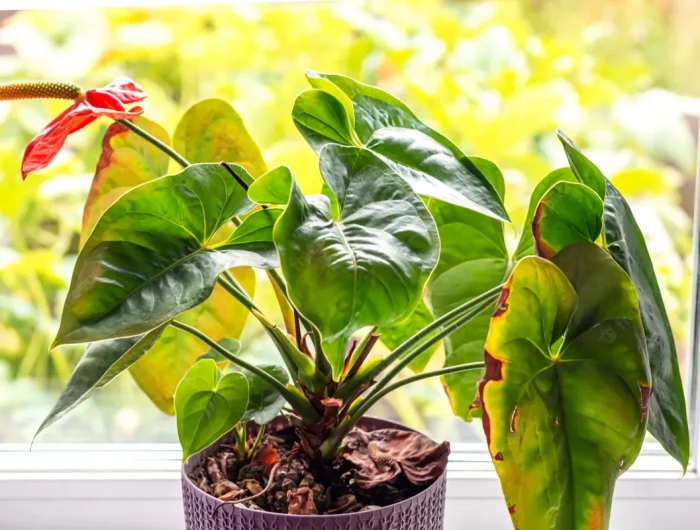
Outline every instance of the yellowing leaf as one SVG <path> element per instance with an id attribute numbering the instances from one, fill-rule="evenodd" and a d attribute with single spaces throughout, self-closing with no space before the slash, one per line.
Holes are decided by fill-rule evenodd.
<path id="1" fill-rule="evenodd" d="M 248 133 L 239 114 L 227 102 L 217 99 L 206 99 L 190 107 L 182 117 L 174 133 L 174 148 L 192 163 L 203 162 L 234 162 L 242 166 L 254 177 L 261 176 L 267 169 L 259 149 Z"/>
<path id="2" fill-rule="evenodd" d="M 107 129 L 102 142 L 102 151 L 84 210 L 81 234 L 81 244 L 85 241 L 104 211 L 128 190 L 140 184 L 165 175 L 168 169 L 169 157 L 159 149 L 119 123 L 115 122 Z M 168 133 L 157 124 L 143 117 L 138 117 L 133 121 L 136 125 L 168 145 L 170 141 Z"/>

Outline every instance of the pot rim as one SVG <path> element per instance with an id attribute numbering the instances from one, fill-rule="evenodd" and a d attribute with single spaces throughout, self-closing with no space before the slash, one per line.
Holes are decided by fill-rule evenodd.
<path id="1" fill-rule="evenodd" d="M 446 469 L 435 481 L 414 495 L 394 504 L 383 506 L 379 506 L 371 510 L 366 511 L 340 514 L 307 515 L 299 514 L 284 514 L 260 510 L 254 510 L 237 504 L 235 505 L 229 504 L 221 510 L 231 509 L 235 512 L 237 510 L 253 514 L 260 514 L 270 518 L 274 517 L 286 519 L 307 519 L 320 522 L 331 521 L 341 518 L 346 518 L 350 515 L 370 515 L 376 512 L 390 508 L 396 508 L 413 503 L 417 497 L 428 495 L 434 489 L 438 488 L 446 480 Z M 217 509 L 226 503 L 200 489 L 190 478 L 187 473 L 187 468 L 192 465 L 193 460 L 200 457 L 204 453 L 226 442 L 231 435 L 230 431 L 214 443 L 189 457 L 181 466 L 181 479 L 184 487 L 193 490 L 195 494 L 206 499 L 209 503 L 213 502 Z M 385 428 L 394 428 L 406 431 L 419 432 L 400 423 L 370 416 L 359 419 L 358 426 L 370 424 L 376 426 L 373 430 L 377 430 Z M 429 438 L 426 434 L 420 433 Z"/>

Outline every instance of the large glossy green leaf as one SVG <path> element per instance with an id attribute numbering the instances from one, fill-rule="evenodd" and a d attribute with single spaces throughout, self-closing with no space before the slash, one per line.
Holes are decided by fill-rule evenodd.
<path id="1" fill-rule="evenodd" d="M 103 215 L 83 247 L 76 263 L 55 345 L 93 341 L 139 335 L 152 329 L 206 300 L 212 292 L 217 276 L 225 270 L 237 266 L 273 267 L 277 265 L 274 247 L 270 241 L 230 241 L 214 245 L 211 240 L 219 228 L 233 216 L 248 210 L 251 205 L 242 189 L 224 168 L 216 164 L 195 164 L 178 173 L 140 185 L 121 196 Z"/>
<path id="2" fill-rule="evenodd" d="M 521 530 L 574 530 L 607 529 L 615 480 L 635 460 L 644 439 L 650 382 L 647 356 L 635 288 L 626 274 L 603 249 L 592 243 L 579 243 L 566 247 L 554 258 L 555 264 L 538 257 L 528 257 L 519 262 L 505 286 L 491 322 L 485 350 L 486 372 L 480 386 L 485 431 L 489 447 L 515 527 Z"/>
<path id="3" fill-rule="evenodd" d="M 293 183 L 289 204 L 275 226 L 274 240 L 278 250 L 283 271 L 288 281 L 290 297 L 300 312 L 318 328 L 323 338 L 323 345 L 336 379 L 341 375 L 348 341 L 354 332 L 365 326 L 385 325 L 409 315 L 419 301 L 423 287 L 437 261 L 439 248 L 438 234 L 433 219 L 421 200 L 395 172 L 376 155 L 367 149 L 330 144 L 321 151 L 320 168 L 325 181 L 337 199 L 339 207 L 339 219 L 332 218 L 329 199 L 324 196 L 305 197 Z"/>
<path id="4" fill-rule="evenodd" d="M 249 399 L 247 408 L 242 421 L 253 421 L 260 425 L 263 425 L 268 423 L 278 416 L 281 410 L 285 406 L 286 401 L 274 387 L 260 377 L 248 371 L 244 370 L 243 372 L 248 381 L 249 389 Z M 286 370 L 281 366 L 269 364 L 262 364 L 257 366 L 279 381 L 286 385 L 289 381 L 289 376 Z"/>
<path id="5" fill-rule="evenodd" d="M 163 152 L 116 122 L 108 128 L 103 141 L 102 152 L 89 197 L 86 203 L 81 238 L 84 243 L 104 210 L 131 188 L 164 175 L 167 171 L 169 158 Z M 206 351 L 206 346 L 195 338 L 171 328 L 166 328 L 144 357 L 130 367 L 130 372 L 145 394 L 165 413 L 174 414 L 174 394 L 177 384 L 196 359 Z M 217 286 L 205 302 L 179 316 L 179 320 L 206 332 L 212 339 L 218 340 L 231 334 L 239 336 L 248 316 L 248 311 L 231 297 L 223 288 Z M 255 278 L 253 271 L 247 267 L 230 270 L 250 295 L 254 294 Z M 100 342 L 100 349 L 108 349 L 115 355 L 127 355 L 130 339 L 115 339 Z M 171 143 L 167 132 L 147 119 L 139 117 L 135 123 L 167 144 Z M 216 242 L 226 239 L 231 230 L 228 226 L 223 226 L 211 241 Z M 252 183 L 252 178 L 239 166 L 238 172 L 246 180 Z M 252 225 L 246 221 L 244 229 Z"/>
<path id="6" fill-rule="evenodd" d="M 559 182 L 549 189 L 538 204 L 533 219 L 532 230 L 538 255 L 550 259 L 564 247 L 577 242 L 595 242 L 602 230 L 603 202 L 598 195 L 584 184 L 567 182 Z"/>
<path id="7" fill-rule="evenodd" d="M 690 440 L 686 407 L 674 339 L 651 259 L 643 236 L 628 204 L 615 187 L 603 177 L 601 171 L 567 138 L 564 142 L 573 170 L 582 182 L 590 181 L 597 182 L 602 178 L 607 188 L 605 193 L 603 223 L 604 243 L 617 263 L 627 272 L 637 289 L 649 356 L 654 389 L 650 401 L 649 431 L 670 454 L 680 462 L 685 469 L 688 465 Z"/>
<path id="8" fill-rule="evenodd" d="M 86 399 L 95 391 L 103 387 L 136 362 L 149 350 L 160 337 L 169 324 L 166 323 L 141 336 L 99 342 L 89 345 L 78 363 L 57 402 L 39 427 L 35 436 L 76 407 Z"/>
<path id="9" fill-rule="evenodd" d="M 438 227 L 441 243 L 440 260 L 430 281 L 428 291 L 433 314 L 438 317 L 505 281 L 509 266 L 509 259 L 504 237 L 503 223 L 477 213 L 440 201 L 430 201 L 429 208 Z M 483 357 L 484 344 L 493 307 L 488 307 L 471 321 L 444 339 L 446 366 L 480 361 Z M 454 412 L 463 419 L 470 420 L 479 412 L 474 405 L 478 381 L 481 375 L 477 370 L 444 377 L 443 383 Z"/>
<path id="10" fill-rule="evenodd" d="M 118 122 L 114 122 L 108 128 L 102 140 L 102 150 L 87 200 L 84 207 L 81 240 L 84 243 L 104 211 L 121 195 L 135 186 L 162 176 L 167 173 L 169 161 L 168 155 Z M 134 119 L 136 125 L 166 144 L 170 143 L 169 135 L 161 126 L 141 116 Z"/>
<path id="11" fill-rule="evenodd" d="M 207 359 L 195 363 L 180 382 L 175 393 L 175 403 L 178 435 L 183 451 L 183 461 L 193 454 L 207 447 L 233 428 L 244 416 L 248 402 L 248 381 L 242 373 L 233 372 L 223 375 L 213 360 Z"/>
<path id="12" fill-rule="evenodd" d="M 488 180 L 467 157 L 454 154 L 450 149 L 430 136 L 418 130 L 398 127 L 387 127 L 376 131 L 368 141 L 366 147 L 383 156 L 388 162 L 413 188 L 418 194 L 434 198 L 502 220 L 509 220 L 500 199 Z"/>
<path id="13" fill-rule="evenodd" d="M 173 139 L 173 147 L 191 163 L 220 162 L 234 162 L 242 166 L 254 177 L 262 175 L 267 169 L 259 149 L 248 133 L 238 113 L 227 102 L 217 99 L 206 99 L 190 107 L 182 117 L 176 128 Z"/>
<path id="14" fill-rule="evenodd" d="M 307 72 L 307 78 L 315 90 L 303 93 L 296 101 L 293 116 L 298 129 L 317 152 L 329 143 L 348 145 L 363 145 L 384 157 L 387 163 L 420 194 L 474 210 L 497 219 L 508 221 L 508 217 L 499 195 L 489 180 L 450 140 L 421 122 L 401 101 L 378 88 L 363 84 L 344 76 Z"/>
<path id="15" fill-rule="evenodd" d="M 387 127 L 399 127 L 418 130 L 430 136 L 440 143 L 447 146 L 455 153 L 461 153 L 454 143 L 418 119 L 415 115 L 401 100 L 378 88 L 357 81 L 347 76 L 307 71 L 307 79 L 314 88 L 326 91 L 342 102 L 342 98 L 337 91 L 341 91 L 352 104 L 352 113 L 356 132 L 361 142 L 367 143 L 376 130 Z M 345 103 L 346 113 L 350 114 L 349 107 Z"/>

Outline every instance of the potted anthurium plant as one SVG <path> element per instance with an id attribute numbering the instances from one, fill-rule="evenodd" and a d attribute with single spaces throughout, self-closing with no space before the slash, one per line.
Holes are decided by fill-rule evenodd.
<path id="1" fill-rule="evenodd" d="M 57 403 L 38 430 L 43 430 L 118 375 L 128 370 L 158 407 L 175 416 L 184 457 L 183 488 L 188 529 L 303 528 L 442 529 L 448 446 L 402 426 L 366 417 L 372 406 L 391 391 L 420 379 L 442 376 L 455 413 L 467 420 L 481 416 L 490 455 L 502 483 L 507 507 L 517 530 L 587 530 L 608 528 L 614 482 L 634 462 L 648 430 L 685 469 L 690 451 L 686 411 L 672 335 L 645 242 L 625 200 L 599 170 L 564 134 L 558 133 L 570 165 L 546 176 L 534 191 L 520 241 L 511 254 L 505 243 L 504 177 L 492 162 L 464 155 L 454 143 L 419 120 L 402 102 L 381 90 L 343 76 L 307 73 L 312 88 L 298 96 L 291 114 L 298 130 L 318 154 L 324 193 L 305 196 L 288 167 L 268 169 L 234 109 L 221 100 L 204 100 L 185 112 L 172 138 L 161 127 L 141 116 L 142 88 L 124 78 L 102 88 L 84 91 L 69 83 L 17 83 L 0 88 L 0 98 L 63 97 L 74 102 L 30 143 L 23 158 L 23 176 L 48 165 L 69 135 L 102 115 L 116 120 L 107 130 L 85 210 L 81 246 L 54 346 L 90 344 Z M 261 365 L 238 355 L 240 333 L 248 312 L 260 323 L 280 357 L 280 365 Z M 252 298 L 256 279 L 250 268 L 264 270 L 277 295 L 284 326 L 263 313 Z M 444 369 L 425 371 L 431 354 L 442 340 L 447 354 Z M 375 353 L 378 339 L 390 348 L 388 356 Z"/>

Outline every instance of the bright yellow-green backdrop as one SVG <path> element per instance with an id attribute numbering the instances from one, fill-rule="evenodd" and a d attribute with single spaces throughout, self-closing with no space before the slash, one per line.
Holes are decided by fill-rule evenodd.
<path id="1" fill-rule="evenodd" d="M 631 200 L 650 245 L 681 352 L 684 356 L 689 290 L 690 216 L 695 151 L 687 113 L 693 102 L 676 94 L 692 93 L 698 87 L 697 62 L 692 50 L 697 38 L 687 24 L 700 9 L 688 0 L 494 1 L 385 0 L 366 2 L 323 2 L 186 8 L 19 12 L 6 18 L 1 34 L 0 81 L 48 78 L 81 82 L 84 87 L 99 86 L 124 73 L 140 82 L 149 94 L 145 113 L 172 131 L 182 110 L 201 98 L 217 96 L 233 103 L 264 152 L 269 168 L 283 163 L 291 166 L 307 192 L 320 188 L 316 157 L 297 133 L 289 116 L 295 96 L 306 87 L 305 68 L 346 74 L 377 84 L 403 98 L 419 116 L 456 141 L 465 152 L 494 160 L 506 174 L 508 209 L 519 227 L 532 186 L 551 169 L 564 163 L 553 132 L 558 125 L 583 146 Z M 28 441 L 81 352 L 80 347 L 48 351 L 77 247 L 82 207 L 98 156 L 101 134 L 108 123 L 103 121 L 73 137 L 51 168 L 21 183 L 18 164 L 26 141 L 64 107 L 64 102 L 31 102 L 0 105 L 0 416 L 9 419 L 0 426 L 0 441 Z M 158 414 L 125 377 L 70 419 L 53 428 L 40 440 L 170 440 L 175 428 Z M 442 437 L 469 436 L 473 431 L 452 420 L 438 384 L 431 383 L 397 393 L 381 410 Z M 267 355 L 269 348 L 255 326 L 248 326 L 246 355 Z M 258 289 L 264 304 L 271 291 Z"/>

